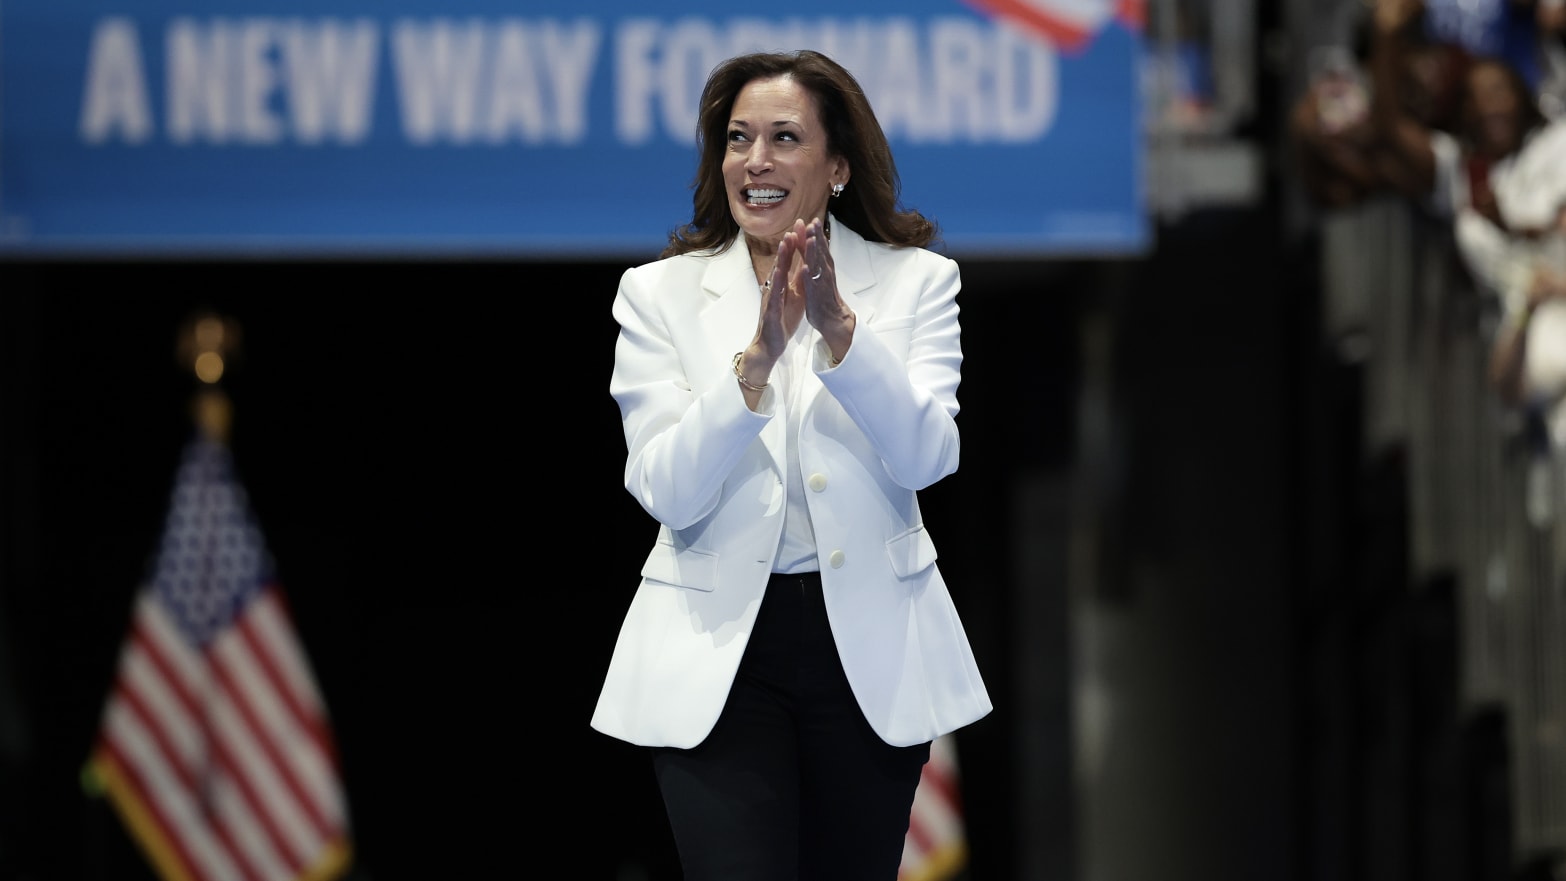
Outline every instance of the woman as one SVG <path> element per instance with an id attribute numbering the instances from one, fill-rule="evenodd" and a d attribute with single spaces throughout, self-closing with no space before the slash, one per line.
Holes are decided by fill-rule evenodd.
<path id="1" fill-rule="evenodd" d="M 701 95 L 693 220 L 674 231 L 660 259 L 624 273 L 612 310 L 620 326 L 610 390 L 620 408 L 628 451 L 623 484 L 660 526 L 618 638 L 591 725 L 610 736 L 649 747 L 686 880 L 896 879 L 916 786 L 932 740 L 987 715 L 992 707 L 921 517 L 916 492 L 956 470 L 959 452 L 956 397 L 961 363 L 957 264 L 929 250 L 936 225 L 899 204 L 899 181 L 890 149 L 861 88 L 847 70 L 816 51 L 738 56 L 714 69 Z"/>

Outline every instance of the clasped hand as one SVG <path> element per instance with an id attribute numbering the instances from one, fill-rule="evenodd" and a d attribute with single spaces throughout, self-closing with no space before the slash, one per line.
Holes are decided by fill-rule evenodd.
<path id="1" fill-rule="evenodd" d="M 749 353 L 770 371 L 803 319 L 818 331 L 831 350 L 834 361 L 843 358 L 852 340 L 855 315 L 840 296 L 836 285 L 835 270 L 822 220 L 817 217 L 808 224 L 798 218 L 792 229 L 785 233 L 780 243 L 776 262 L 763 292 L 758 330 Z"/>

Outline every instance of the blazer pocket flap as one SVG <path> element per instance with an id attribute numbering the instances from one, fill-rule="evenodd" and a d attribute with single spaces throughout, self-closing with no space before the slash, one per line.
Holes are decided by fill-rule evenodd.
<path id="1" fill-rule="evenodd" d="M 886 546 L 891 567 L 895 575 L 900 578 L 906 578 L 924 571 L 935 563 L 937 556 L 934 545 L 923 525 L 918 525 L 887 541 Z"/>
<path id="2" fill-rule="evenodd" d="M 686 547 L 680 548 L 668 541 L 659 541 L 648 556 L 641 570 L 642 577 L 676 586 L 710 592 L 715 589 L 718 579 L 718 554 Z"/>
<path id="3" fill-rule="evenodd" d="M 869 323 L 869 327 L 879 333 L 885 333 L 908 329 L 914 326 L 916 319 L 915 315 L 904 315 L 881 318 Z"/>
<path id="4" fill-rule="evenodd" d="M 877 338 L 881 340 L 904 361 L 908 358 L 912 332 L 915 325 L 915 317 L 910 315 L 889 317 L 868 325 L 876 332 Z"/>

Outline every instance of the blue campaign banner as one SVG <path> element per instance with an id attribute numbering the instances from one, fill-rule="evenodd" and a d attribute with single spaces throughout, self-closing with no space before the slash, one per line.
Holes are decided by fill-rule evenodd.
<path id="1" fill-rule="evenodd" d="M 668 10 L 637 3 L 465 0 L 339 0 L 293 4 L 247 0 L 126 0 L 121 4 L 0 0 L 0 254 L 329 255 L 493 255 L 543 259 L 647 256 L 660 250 L 670 229 L 689 218 L 697 98 L 708 71 L 722 59 L 747 51 L 813 47 L 840 61 L 861 81 L 893 146 L 906 202 L 938 220 L 953 255 L 1056 256 L 1137 253 L 1148 245 L 1137 68 L 1142 54 L 1141 0 L 907 0 L 851 4 L 798 0 L 781 13 L 736 13 L 734 5 L 691 0 Z"/>

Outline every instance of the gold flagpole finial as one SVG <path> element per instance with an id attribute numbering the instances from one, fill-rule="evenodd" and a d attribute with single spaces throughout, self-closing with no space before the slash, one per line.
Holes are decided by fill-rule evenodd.
<path id="1" fill-rule="evenodd" d="M 227 442 L 232 419 L 232 405 L 219 383 L 238 355 L 241 335 L 237 322 L 205 310 L 194 315 L 183 324 L 179 332 L 177 352 L 181 365 L 191 371 L 200 384 L 192 403 L 192 415 L 198 429 L 208 438 L 223 443 Z"/>

